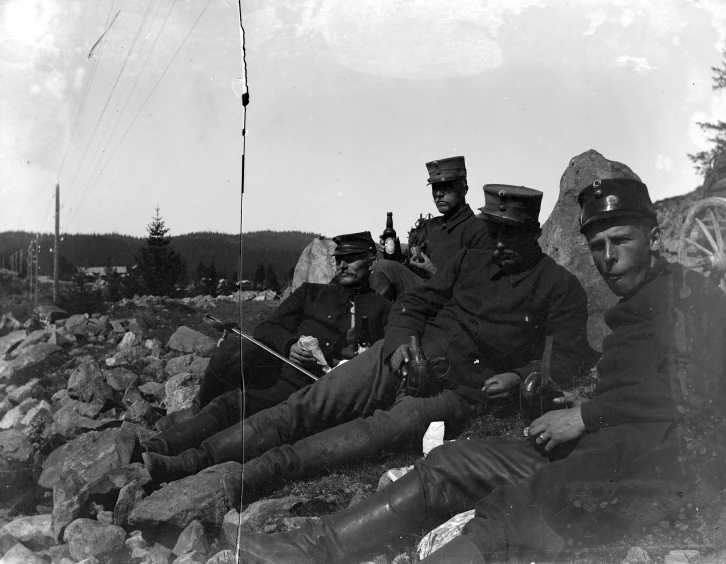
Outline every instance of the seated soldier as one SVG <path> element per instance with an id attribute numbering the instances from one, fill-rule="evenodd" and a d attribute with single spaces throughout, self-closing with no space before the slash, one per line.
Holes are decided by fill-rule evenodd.
<path id="1" fill-rule="evenodd" d="M 385 339 L 274 407 L 256 413 L 238 424 L 236 449 L 219 450 L 208 443 L 175 457 L 156 457 L 149 471 L 157 481 L 176 479 L 210 465 L 234 459 L 244 464 L 244 502 L 250 502 L 283 479 L 308 477 L 351 462 L 419 444 L 431 421 L 464 422 L 487 403 L 487 397 L 500 397 L 515 389 L 531 370 L 532 363 L 542 358 L 546 334 L 554 337 L 552 361 L 560 386 L 570 386 L 582 367 L 587 308 L 585 293 L 575 277 L 542 253 L 537 241 L 540 231 L 538 220 L 542 193 L 530 188 L 486 185 L 485 224 L 498 249 L 493 252 L 475 249 L 461 251 L 433 278 L 399 297 L 391 311 Z M 447 377 L 430 383 L 430 389 L 419 397 L 407 396 L 398 386 L 399 367 L 411 356 L 408 342 L 416 336 L 429 359 L 446 355 L 451 365 Z M 229 480 L 228 492 L 236 488 Z"/>
<path id="2" fill-rule="evenodd" d="M 367 318 L 371 341 L 382 339 L 391 303 L 371 290 L 369 283 L 370 272 L 375 264 L 375 244 L 369 232 L 335 236 L 336 275 L 330 284 L 304 283 L 278 306 L 269 318 L 254 329 L 253 336 L 276 352 L 315 375 L 322 377 L 324 373 L 309 351 L 302 348 L 298 342 L 301 336 L 317 337 L 321 351 L 330 366 L 334 366 L 342 360 L 353 358 L 358 352 L 358 341 L 363 317 Z M 164 432 L 141 445 L 149 451 L 165 454 L 178 454 L 191 447 L 197 447 L 201 441 L 239 421 L 242 407 L 246 416 L 285 400 L 289 395 L 309 384 L 312 380 L 293 366 L 286 364 L 251 342 L 230 337 L 223 341 L 211 359 L 192 407 L 179 416 L 177 412 L 170 414 L 158 428 Z M 238 391 L 243 376 L 245 385 L 244 404 L 240 403 Z M 141 452 L 135 452 L 135 459 L 139 460 Z"/>
<path id="3" fill-rule="evenodd" d="M 490 249 L 490 244 L 485 225 L 477 219 L 466 200 L 468 189 L 464 156 L 442 159 L 426 163 L 429 174 L 428 182 L 431 186 L 433 199 L 438 210 L 442 215 L 428 220 L 423 228 L 424 232 L 421 237 L 423 243 L 420 247 L 420 262 L 412 258 L 407 266 L 392 260 L 379 260 L 371 276 L 371 285 L 374 290 L 393 301 L 403 292 L 428 280 L 458 252 L 463 249 Z"/>
<path id="4" fill-rule="evenodd" d="M 458 513 L 475 508 L 475 515 L 458 536 L 420 562 L 442 564 L 516 561 L 553 561 L 564 548 L 604 542 L 624 533 L 633 532 L 675 516 L 694 500 L 696 483 L 707 493 L 709 483 L 720 489 L 726 460 L 723 374 L 726 330 L 726 295 L 703 276 L 659 257 L 660 232 L 646 186 L 636 176 L 625 178 L 596 178 L 580 192 L 581 225 L 595 265 L 619 301 L 604 317 L 612 332 L 605 340 L 598 370 L 600 378 L 591 401 L 568 393 L 557 401 L 570 409 L 549 411 L 534 421 L 525 432 L 530 439 L 471 440 L 451 442 L 435 449 L 402 478 L 350 509 L 295 530 L 273 535 L 253 535 L 241 538 L 239 557 L 247 564 L 340 562 L 345 556 L 376 552 L 408 535 L 409 544 L 425 530 Z"/>

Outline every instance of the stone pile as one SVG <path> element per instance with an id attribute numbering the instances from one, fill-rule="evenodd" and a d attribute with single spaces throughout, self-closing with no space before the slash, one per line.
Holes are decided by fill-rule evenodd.
<path id="1" fill-rule="evenodd" d="M 144 337 L 144 324 L 135 318 L 117 319 L 94 314 L 56 318 L 54 323 L 28 330 L 10 315 L 2 316 L 0 343 L 0 470 L 4 484 L 13 484 L 13 491 L 38 488 L 48 501 L 31 514 L 13 515 L 6 509 L 0 509 L 0 562 L 61 563 L 123 562 L 181 564 L 234 562 L 237 512 L 233 508 L 236 500 L 227 499 L 222 484 L 225 473 L 242 471 L 238 463 L 221 464 L 199 474 L 152 491 L 148 474 L 141 464 L 129 462 L 136 437 L 142 440 L 154 435 L 153 426 L 161 415 L 190 405 L 217 341 L 189 328 L 180 326 L 166 344 Z M 21 385 L 7 384 L 22 369 L 61 352 L 70 359 L 58 368 L 58 378 L 66 384 L 50 397 L 40 378 L 34 377 Z M 8 490 L 0 492 L 0 503 L 10 495 Z"/>

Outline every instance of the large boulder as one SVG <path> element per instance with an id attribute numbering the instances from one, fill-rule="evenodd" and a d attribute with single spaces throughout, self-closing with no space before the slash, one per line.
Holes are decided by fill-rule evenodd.
<path id="1" fill-rule="evenodd" d="M 597 179 L 618 178 L 626 177 L 640 180 L 629 167 L 621 163 L 610 161 L 595 150 L 589 150 L 572 159 L 561 177 L 559 198 L 551 214 L 543 226 L 540 241 L 543 251 L 551 257 L 559 264 L 577 276 L 588 296 L 588 337 L 591 347 L 598 351 L 602 349 L 602 341 L 609 331 L 603 320 L 604 312 L 617 302 L 617 298 L 610 290 L 594 266 L 585 239 L 579 232 L 580 209 L 577 200 L 577 196 L 580 190 Z"/>
<path id="2" fill-rule="evenodd" d="M 15 372 L 30 365 L 40 362 L 53 353 L 62 349 L 60 346 L 47 343 L 39 343 L 23 349 L 19 353 L 14 359 L 6 361 L 0 360 L 0 379 L 10 379 Z"/>
<path id="3" fill-rule="evenodd" d="M 294 271 L 293 280 L 291 290 L 293 291 L 305 282 L 325 283 L 329 283 L 332 279 L 335 273 L 335 260 L 332 254 L 335 249 L 335 243 L 332 239 L 320 238 L 315 238 L 303 251 L 300 256 Z"/>
<path id="4" fill-rule="evenodd" d="M 4 526 L 0 531 L 10 534 L 16 539 L 31 548 L 41 548 L 56 544 L 56 541 L 51 530 L 51 514 L 44 515 L 22 516 L 16 518 L 12 521 Z"/>
<path id="5" fill-rule="evenodd" d="M 12 350 L 25 340 L 27 334 L 25 330 L 16 330 L 9 332 L 0 337 L 0 360 L 4 357 L 6 353 Z"/>

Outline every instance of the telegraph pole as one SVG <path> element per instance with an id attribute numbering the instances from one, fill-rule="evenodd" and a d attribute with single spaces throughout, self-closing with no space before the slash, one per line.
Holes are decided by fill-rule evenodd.
<path id="1" fill-rule="evenodd" d="M 59 182 L 57 179 L 55 194 L 55 223 L 54 254 L 54 267 L 53 290 L 53 301 L 56 302 L 59 296 L 59 258 L 60 252 L 59 243 L 60 239 L 59 234 L 60 226 L 59 211 L 60 213 L 59 194 Z"/>

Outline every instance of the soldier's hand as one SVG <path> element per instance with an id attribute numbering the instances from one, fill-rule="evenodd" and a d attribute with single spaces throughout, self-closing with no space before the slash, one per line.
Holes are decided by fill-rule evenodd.
<path id="1" fill-rule="evenodd" d="M 511 394 L 514 389 L 519 387 L 522 381 L 518 374 L 511 372 L 501 373 L 488 379 L 483 386 L 482 390 L 486 392 L 489 398 L 496 399 L 506 397 Z"/>
<path id="2" fill-rule="evenodd" d="M 306 350 L 302 349 L 298 342 L 292 345 L 288 359 L 295 363 L 302 366 L 303 365 L 314 363 L 316 362 L 311 352 Z"/>
<path id="3" fill-rule="evenodd" d="M 573 407 L 578 407 L 587 402 L 591 399 L 568 392 L 563 392 L 565 396 L 554 398 L 553 403 L 559 405 L 563 405 L 568 408 Z"/>
<path id="4" fill-rule="evenodd" d="M 423 262 L 411 261 L 409 262 L 409 266 L 413 269 L 427 275 L 431 277 L 435 275 L 437 271 L 437 269 L 435 265 L 425 253 L 421 252 L 419 254 Z"/>
<path id="5" fill-rule="evenodd" d="M 531 423 L 528 433 L 530 438 L 535 438 L 535 442 L 540 445 L 544 444 L 545 451 L 550 451 L 554 448 L 559 445 L 576 439 L 585 433 L 585 425 L 581 415 L 581 408 L 578 406 L 565 410 L 554 410 L 546 413 Z"/>
<path id="6" fill-rule="evenodd" d="M 391 357 L 391 367 L 394 374 L 399 373 L 401 367 L 403 363 L 408 363 L 410 359 L 410 352 L 408 344 L 402 344 L 396 349 Z"/>

